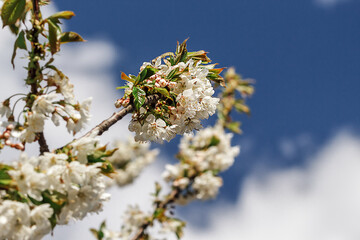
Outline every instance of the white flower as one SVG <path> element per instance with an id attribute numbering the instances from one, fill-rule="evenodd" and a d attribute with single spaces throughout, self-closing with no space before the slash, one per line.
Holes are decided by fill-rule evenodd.
<path id="1" fill-rule="evenodd" d="M 28 120 L 28 129 L 36 133 L 41 132 L 43 131 L 44 127 L 44 122 L 46 117 L 42 114 L 40 114 L 36 112 L 31 112 L 33 113 L 29 113 Z"/>
<path id="2" fill-rule="evenodd" d="M 189 135 L 182 137 L 180 145 L 180 149 L 182 156 L 188 159 L 194 163 L 200 171 L 208 170 L 214 170 L 223 171 L 229 168 L 233 164 L 235 157 L 239 154 L 240 150 L 238 146 L 234 147 L 231 146 L 231 140 L 233 136 L 232 134 L 226 134 L 222 126 L 217 124 L 215 127 L 210 128 L 206 128 L 197 132 L 196 136 Z"/>
<path id="3" fill-rule="evenodd" d="M 40 113 L 45 115 L 48 114 L 52 113 L 55 109 L 55 107 L 52 102 L 57 98 L 57 94 L 54 92 L 51 93 L 46 95 L 42 95 L 38 96 L 34 102 L 32 107 L 32 111 L 35 112 Z"/>
<path id="4" fill-rule="evenodd" d="M 104 235 L 103 238 L 103 240 L 111 240 L 120 238 L 121 234 L 118 232 L 112 231 L 106 228 L 103 228 L 102 231 Z"/>
<path id="5" fill-rule="evenodd" d="M 79 115 L 74 113 L 68 121 L 66 126 L 69 132 L 71 132 L 71 130 L 74 134 L 82 130 L 85 126 L 90 120 L 91 115 L 89 113 L 92 100 L 92 98 L 88 98 L 80 104 L 79 109 Z"/>
<path id="6" fill-rule="evenodd" d="M 34 226 L 32 226 L 32 233 L 30 239 L 40 239 L 51 231 L 51 224 L 49 220 L 53 213 L 53 209 L 50 206 L 50 204 L 41 204 L 43 205 L 36 206 L 31 212 L 31 220 L 34 224 Z"/>
<path id="7" fill-rule="evenodd" d="M 7 119 L 11 114 L 11 109 L 8 107 L 10 106 L 4 105 L 4 102 L 1 102 L 0 105 L 0 114 L 3 118 L 4 115 Z"/>
<path id="8" fill-rule="evenodd" d="M 146 221 L 147 215 L 142 212 L 139 208 L 138 206 L 128 206 L 128 208 L 125 213 L 123 219 L 124 217 L 124 222 L 121 228 L 121 237 L 128 239 L 128 237 L 142 225 Z"/>
<path id="9" fill-rule="evenodd" d="M 56 74 L 51 78 L 59 88 L 60 93 L 61 92 L 65 99 L 65 101 L 71 104 L 76 104 L 75 98 L 73 90 L 74 85 L 70 83 L 68 78 L 64 75 L 60 76 L 58 73 L 54 73 Z"/>
<path id="10" fill-rule="evenodd" d="M 6 200 L 0 203 L 0 239 L 30 239 L 31 230 L 30 225 L 30 210 L 29 206 L 25 203 L 18 202 L 9 200 Z"/>
<path id="11" fill-rule="evenodd" d="M 55 112 L 54 114 L 53 112 L 51 119 L 55 125 L 55 126 L 59 126 L 60 124 L 60 120 L 61 118 L 59 114 Z"/>
<path id="12" fill-rule="evenodd" d="M 125 142 L 117 141 L 114 146 L 119 149 L 111 156 L 107 158 L 113 165 L 116 172 L 113 176 L 114 179 L 119 186 L 122 186 L 131 183 L 141 172 L 146 166 L 153 162 L 158 154 L 158 149 L 150 150 L 150 143 L 139 143 L 134 141 L 134 138 L 130 138 Z M 111 183 L 108 184 L 111 185 Z"/>
<path id="13" fill-rule="evenodd" d="M 219 177 L 214 176 L 212 172 L 208 171 L 195 178 L 193 185 L 193 189 L 198 193 L 196 195 L 197 199 L 205 200 L 213 198 L 217 195 L 219 189 L 222 185 L 222 179 Z"/>
<path id="14" fill-rule="evenodd" d="M 34 165 L 27 159 L 25 154 L 23 154 L 22 157 L 24 160 L 15 164 L 15 170 L 11 170 L 7 173 L 15 180 L 18 187 L 20 193 L 25 194 L 39 201 L 43 200 L 42 199 L 41 192 L 47 188 L 47 184 L 46 175 L 43 173 L 38 172 L 34 170 Z"/>
<path id="15" fill-rule="evenodd" d="M 84 137 L 74 141 L 69 145 L 73 146 L 75 153 L 77 154 L 78 160 L 81 163 L 87 163 L 87 157 L 90 153 L 94 151 L 96 146 L 99 141 L 99 139 L 95 137 L 90 137 Z"/>

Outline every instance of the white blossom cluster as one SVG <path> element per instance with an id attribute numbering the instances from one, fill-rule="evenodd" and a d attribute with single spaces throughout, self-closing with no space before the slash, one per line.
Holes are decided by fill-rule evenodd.
<path id="1" fill-rule="evenodd" d="M 218 193 L 218 189 L 222 186 L 222 179 L 216 175 L 216 174 L 229 168 L 233 163 L 235 158 L 239 153 L 239 147 L 232 147 L 231 144 L 232 134 L 230 133 L 226 134 L 222 126 L 218 124 L 214 127 L 201 130 L 195 135 L 188 134 L 183 137 L 180 144 L 180 152 L 179 156 L 181 163 L 174 165 L 166 165 L 166 170 L 163 174 L 164 179 L 167 181 L 173 181 L 172 185 L 181 189 L 185 189 L 191 186 L 195 193 L 196 198 L 204 200 L 215 197 Z"/>
<path id="2" fill-rule="evenodd" d="M 195 61 L 191 59 L 186 62 L 181 62 L 173 66 L 166 64 L 162 64 L 161 57 L 158 57 L 154 64 L 145 62 L 141 68 L 141 71 L 148 66 L 158 69 L 157 73 L 145 80 L 145 83 L 156 88 L 166 88 L 169 93 L 176 95 L 176 102 L 175 106 L 156 106 L 155 111 L 166 108 L 168 110 L 160 117 L 147 109 L 142 108 L 139 113 L 134 114 L 129 126 L 129 130 L 136 133 L 135 137 L 136 141 L 153 141 L 161 143 L 165 140 L 169 141 L 174 138 L 176 134 L 182 134 L 191 132 L 192 130 L 202 128 L 200 120 L 207 118 L 215 113 L 219 98 L 212 97 L 215 92 L 207 76 L 213 65 L 202 65 L 201 61 Z M 170 79 L 166 76 L 170 76 L 172 71 L 178 71 L 180 74 L 176 80 Z M 130 82 L 127 91 L 131 91 L 134 85 Z"/>
<path id="3" fill-rule="evenodd" d="M 48 195 L 60 205 L 65 204 L 61 207 L 61 211 L 56 216 L 56 224 L 66 224 L 71 220 L 82 220 L 89 212 L 97 212 L 101 210 L 103 202 L 109 199 L 110 195 L 105 192 L 105 180 L 100 171 L 101 162 L 91 165 L 87 165 L 78 161 L 74 161 L 68 162 L 68 155 L 64 154 L 45 153 L 43 156 L 29 158 L 23 153 L 19 161 L 13 164 L 13 170 L 7 171 L 16 185 L 19 193 L 33 200 L 23 203 L 7 200 L 0 202 L 0 239 L 38 239 L 50 232 L 51 228 L 49 220 L 53 213 L 53 209 L 47 204 L 42 203 L 45 197 L 44 192 Z M 75 152 L 85 151 L 89 154 L 95 150 L 95 144 L 88 144 L 94 141 L 91 139 L 81 141 L 83 146 L 75 142 L 76 147 L 74 147 Z M 42 204 L 38 206 L 34 205 L 37 202 Z"/>
<path id="4" fill-rule="evenodd" d="M 53 210 L 49 204 L 44 204 L 39 206 L 35 206 L 31 208 L 28 204 L 20 202 L 8 200 L 2 201 L 0 199 L 0 239 L 4 239 L 15 240 L 19 239 L 26 240 L 32 240 L 41 239 L 45 235 L 51 231 L 51 224 L 48 219 L 52 216 Z"/>
<path id="5" fill-rule="evenodd" d="M 131 239 L 131 236 L 145 223 L 148 216 L 148 215 L 141 211 L 137 205 L 133 206 L 129 205 L 123 216 L 123 224 L 121 228 L 121 230 L 119 234 L 122 240 L 127 240 Z"/>
<path id="6" fill-rule="evenodd" d="M 113 155 L 106 159 L 114 166 L 115 172 L 112 176 L 114 180 L 110 184 L 114 183 L 115 181 L 117 185 L 122 186 L 132 183 L 135 178 L 138 177 L 142 170 L 148 165 L 153 162 L 159 153 L 158 149 L 150 150 L 150 143 L 141 143 L 135 142 L 134 138 L 130 137 L 127 142 L 123 142 L 119 141 L 115 143 L 114 147 L 118 149 Z"/>
<path id="7" fill-rule="evenodd" d="M 67 129 L 71 133 L 75 134 L 81 130 L 90 119 L 90 114 L 89 112 L 92 98 L 88 98 L 80 104 L 75 99 L 73 90 L 73 86 L 65 75 L 57 73 L 48 77 L 47 82 L 47 89 L 54 89 L 48 93 L 36 96 L 29 110 L 24 114 L 25 122 L 23 126 L 16 131 L 12 131 L 12 137 L 16 138 L 20 138 L 21 141 L 30 143 L 34 141 L 36 137 L 36 133 L 42 132 L 44 129 L 45 120 L 50 118 L 56 126 L 59 126 L 61 119 L 65 120 Z M 11 110 L 6 100 L 0 104 L 0 115 L 8 118 L 11 114 Z M 18 125 L 15 122 L 14 125 Z"/>

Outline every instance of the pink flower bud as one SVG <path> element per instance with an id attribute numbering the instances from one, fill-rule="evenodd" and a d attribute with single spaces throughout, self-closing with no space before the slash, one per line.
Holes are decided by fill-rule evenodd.
<path id="1" fill-rule="evenodd" d="M 3 138 L 8 139 L 10 137 L 10 133 L 7 131 L 6 130 L 3 134 Z"/>
<path id="2" fill-rule="evenodd" d="M 21 143 L 17 143 L 16 145 L 15 143 L 15 148 L 22 151 L 25 149 L 24 145 Z"/>
<path id="3" fill-rule="evenodd" d="M 169 85 L 170 89 L 174 89 L 175 88 L 177 83 L 175 82 L 170 82 Z"/>
<path id="4" fill-rule="evenodd" d="M 14 129 L 14 125 L 13 124 L 9 124 L 6 128 L 6 130 L 9 130 L 10 131 Z"/>
<path id="5" fill-rule="evenodd" d="M 120 108 L 121 107 L 123 103 L 123 99 L 119 99 L 115 102 L 115 106 L 116 108 Z"/>

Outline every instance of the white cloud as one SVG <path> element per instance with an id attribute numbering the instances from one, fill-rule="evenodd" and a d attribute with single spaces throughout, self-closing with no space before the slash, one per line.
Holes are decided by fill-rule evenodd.
<path id="1" fill-rule="evenodd" d="M 315 4 L 319 6 L 320 7 L 328 8 L 333 7 L 339 4 L 345 3 L 350 1 L 352 0 L 314 0 Z"/>
<path id="2" fill-rule="evenodd" d="M 360 218 L 360 139 L 342 131 L 336 136 L 314 156 L 309 159 L 307 167 L 272 171 L 262 175 L 256 174 L 251 175 L 246 181 L 236 204 L 227 204 L 211 209 L 210 226 L 204 229 L 189 228 L 186 233 L 186 239 L 208 240 L 217 239 L 235 239 L 258 240 L 268 239 L 285 240 L 317 240 L 321 239 L 334 240 L 342 239 L 347 240 L 353 240 L 360 239 L 360 230 L 359 226 Z"/>

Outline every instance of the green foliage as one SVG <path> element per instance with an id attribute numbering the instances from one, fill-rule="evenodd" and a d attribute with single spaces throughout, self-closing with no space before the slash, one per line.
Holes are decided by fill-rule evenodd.
<path id="1" fill-rule="evenodd" d="M 99 162 L 102 163 L 101 168 L 100 168 L 103 174 L 107 175 L 115 172 L 113 165 L 106 158 L 112 156 L 117 149 L 107 150 L 105 145 L 103 147 L 96 149 L 93 154 L 87 156 L 88 163 L 90 164 L 99 163 Z"/>
<path id="2" fill-rule="evenodd" d="M 61 33 L 61 29 L 56 22 L 50 19 L 47 20 L 49 30 L 48 41 L 49 39 L 50 49 L 51 53 L 54 54 L 60 50 L 60 43 L 58 40 L 58 35 L 62 34 Z"/>
<path id="3" fill-rule="evenodd" d="M 138 110 L 139 110 L 143 105 L 145 102 L 146 94 L 144 90 L 138 87 L 134 87 L 132 93 L 132 94 L 134 98 L 134 105 L 137 111 Z"/>
<path id="4" fill-rule="evenodd" d="M 155 74 L 158 70 L 159 69 L 156 69 L 150 66 L 146 66 L 140 73 L 137 77 L 135 82 L 135 86 L 140 84 L 141 83 L 146 79 Z"/>
<path id="5" fill-rule="evenodd" d="M 103 221 L 100 226 L 99 230 L 93 229 L 95 228 L 90 229 L 90 230 L 93 234 L 97 240 L 102 240 L 104 238 L 104 234 L 103 231 L 105 227 L 106 229 L 106 223 L 107 222 Z"/>
<path id="6" fill-rule="evenodd" d="M 170 98 L 170 94 L 168 90 L 165 88 L 159 88 L 155 87 L 154 90 L 156 93 L 160 93 L 162 95 L 167 98 Z"/>
<path id="7" fill-rule="evenodd" d="M 12 187 L 13 183 L 13 181 L 11 177 L 7 172 L 13 168 L 9 166 L 4 164 L 0 164 L 0 189 L 10 189 Z"/>
<path id="8" fill-rule="evenodd" d="M 24 13 L 25 12 L 26 0 L 6 0 L 3 5 L 1 11 L 1 16 L 3 24 L 3 28 L 4 27 L 8 25 L 15 24 L 18 20 Z"/>
<path id="9" fill-rule="evenodd" d="M 82 42 L 86 41 L 77 33 L 73 32 L 63 32 L 65 33 L 61 33 L 59 37 L 59 40 L 61 44 L 72 42 Z"/>
<path id="10" fill-rule="evenodd" d="M 61 23 L 59 21 L 59 19 L 70 19 L 74 16 L 75 16 L 74 12 L 70 11 L 61 11 L 63 12 L 58 12 L 54 14 L 47 18 L 50 20 L 57 23 Z"/>
<path id="11" fill-rule="evenodd" d="M 245 102 L 246 98 L 250 97 L 254 93 L 253 80 L 244 80 L 240 75 L 236 74 L 234 69 L 230 68 L 225 75 L 226 88 L 223 88 L 220 97 L 220 102 L 218 106 L 218 117 L 219 121 L 224 127 L 233 132 L 239 134 L 242 132 L 240 128 L 241 122 L 232 120 L 231 115 L 232 111 L 235 110 L 240 113 L 244 113 L 250 116 L 250 109 Z"/>
<path id="12" fill-rule="evenodd" d="M 25 50 L 27 50 L 25 36 L 25 32 L 23 31 L 21 31 L 18 36 L 15 42 L 14 47 L 13 53 L 12 55 L 11 62 L 14 68 L 15 68 L 14 61 L 16 54 L 17 49 L 19 48 Z"/>

